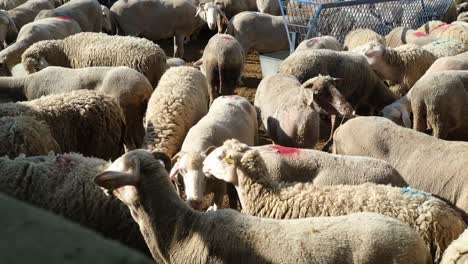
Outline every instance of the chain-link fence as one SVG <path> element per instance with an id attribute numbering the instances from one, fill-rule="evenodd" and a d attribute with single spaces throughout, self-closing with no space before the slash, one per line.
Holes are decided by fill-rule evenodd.
<path id="1" fill-rule="evenodd" d="M 343 43 L 345 37 L 348 32 L 354 29 L 361 28 L 369 28 L 382 35 L 387 35 L 394 27 L 403 26 L 411 28 L 416 28 L 431 20 L 439 20 L 443 19 L 452 3 L 452 0 L 353 0 L 349 1 L 331 0 L 314 1 L 308 0 L 278 0 L 281 6 L 281 10 L 288 33 L 291 51 L 292 52 L 297 44 L 305 39 L 318 36 L 329 35 L 336 37 L 339 41 Z"/>

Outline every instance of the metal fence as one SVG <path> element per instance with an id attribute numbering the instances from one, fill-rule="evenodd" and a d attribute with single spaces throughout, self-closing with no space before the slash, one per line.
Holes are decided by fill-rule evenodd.
<path id="1" fill-rule="evenodd" d="M 452 0 L 353 0 L 349 1 L 331 0 L 314 1 L 310 0 L 278 0 L 280 4 L 282 14 L 288 34 L 290 46 L 290 51 L 293 52 L 296 45 L 305 39 L 318 36 L 329 35 L 336 37 L 342 44 L 347 33 L 353 29 L 362 28 L 368 28 L 373 30 L 382 35 L 387 35 L 394 27 L 403 26 L 410 28 L 416 28 L 431 20 L 439 20 L 443 19 L 452 3 Z"/>

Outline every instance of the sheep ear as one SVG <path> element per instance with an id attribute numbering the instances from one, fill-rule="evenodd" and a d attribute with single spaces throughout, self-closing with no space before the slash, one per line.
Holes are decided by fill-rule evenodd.
<path id="1" fill-rule="evenodd" d="M 410 119 L 408 111 L 403 111 L 402 116 L 403 122 L 405 126 L 405 127 L 410 128 L 412 128 L 412 123 Z"/>
<path id="2" fill-rule="evenodd" d="M 178 161 L 176 162 L 175 163 L 170 171 L 169 176 L 171 180 L 178 182 L 179 163 Z"/>
<path id="3" fill-rule="evenodd" d="M 195 17 L 199 16 L 202 11 L 204 11 L 205 2 L 204 4 L 204 2 L 200 2 L 198 7 L 196 8 L 196 12 Z"/>
<path id="4" fill-rule="evenodd" d="M 211 153 L 211 152 L 217 148 L 216 146 L 211 146 L 207 148 L 204 152 L 204 153 L 206 156 Z"/>
<path id="5" fill-rule="evenodd" d="M 111 191 L 128 185 L 135 186 L 139 183 L 140 163 L 138 159 L 134 158 L 128 160 L 126 165 L 127 169 L 124 171 L 117 171 L 107 170 L 95 176 L 94 180 L 93 180 L 95 184 L 107 190 Z"/>

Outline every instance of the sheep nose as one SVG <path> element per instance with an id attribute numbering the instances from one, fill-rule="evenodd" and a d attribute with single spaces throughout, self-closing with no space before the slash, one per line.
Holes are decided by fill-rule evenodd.
<path id="1" fill-rule="evenodd" d="M 189 207 L 190 207 L 196 210 L 200 210 L 202 209 L 203 203 L 201 200 L 192 199 L 188 199 L 187 202 Z"/>

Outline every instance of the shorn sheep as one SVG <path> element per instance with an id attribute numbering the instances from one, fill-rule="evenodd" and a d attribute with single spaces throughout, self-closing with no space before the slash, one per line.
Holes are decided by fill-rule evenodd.
<path id="1" fill-rule="evenodd" d="M 95 177 L 94 182 L 108 192 L 112 192 L 115 196 L 128 206 L 140 228 L 154 257 L 161 257 L 165 263 L 213 263 L 217 264 L 250 263 L 272 263 L 276 264 L 297 263 L 320 263 L 324 264 L 339 263 L 349 264 L 354 263 L 370 264 L 375 263 L 389 264 L 393 263 L 424 264 L 431 263 L 430 255 L 422 240 L 413 229 L 397 220 L 377 214 L 361 213 L 338 217 L 319 217 L 284 221 L 251 217 L 229 209 L 206 213 L 197 212 L 188 208 L 178 196 L 171 183 L 165 168 L 161 163 L 168 163 L 170 159 L 162 153 L 150 153 L 144 150 L 133 150 L 117 160 L 106 170 Z"/>
<path id="2" fill-rule="evenodd" d="M 395 87 L 391 89 L 401 96 L 405 95 L 411 88 L 424 74 L 427 70 L 437 58 L 436 56 L 429 51 L 423 48 L 413 44 L 407 44 L 394 49 L 390 48 L 386 48 L 380 44 L 373 42 L 366 45 L 360 52 L 365 56 L 369 64 L 383 80 L 387 80 Z"/>
<path id="3" fill-rule="evenodd" d="M 426 72 L 426 74 L 428 74 L 440 71 L 455 70 L 468 70 L 468 52 L 464 52 L 466 53 L 462 53 L 455 56 L 443 57 L 436 60 Z"/>
<path id="4" fill-rule="evenodd" d="M 466 226 L 460 214 L 451 208 L 444 202 L 428 194 L 409 188 L 402 189 L 385 185 L 377 185 L 368 183 L 360 185 L 317 186 L 311 183 L 290 183 L 283 185 L 271 180 L 267 173 L 267 169 L 264 161 L 257 150 L 253 150 L 243 153 L 227 151 L 225 147 L 219 147 L 211 152 L 204 161 L 203 171 L 209 175 L 232 184 L 236 187 L 242 207 L 242 212 L 254 216 L 281 219 L 289 219 L 322 216 L 338 216 L 361 212 L 374 212 L 394 217 L 408 224 L 417 230 L 426 243 L 435 261 L 438 262 L 447 246 L 462 233 Z"/>
<path id="5" fill-rule="evenodd" d="M 237 152 L 241 154 L 251 150 L 257 150 L 260 156 L 265 162 L 268 176 L 274 181 L 279 182 L 311 182 L 317 185 L 337 185 L 341 184 L 352 185 L 357 185 L 369 182 L 379 184 L 390 184 L 393 186 L 403 187 L 407 185 L 401 176 L 391 165 L 384 161 L 372 158 L 338 155 L 331 154 L 321 151 L 306 149 L 291 148 L 278 145 L 267 145 L 255 147 L 251 147 L 236 140 L 232 140 L 226 141 L 223 145 L 227 152 Z"/>
<path id="6" fill-rule="evenodd" d="M 468 51 L 468 45 L 460 41 L 456 40 L 441 40 L 443 41 L 438 41 L 432 42 L 426 45 L 422 46 L 422 48 L 428 50 L 438 58 L 440 58 L 450 56 L 454 56 L 465 52 Z"/>
<path id="7" fill-rule="evenodd" d="M 441 263 L 442 264 L 461 264 L 468 263 L 468 228 L 459 238 L 451 243 L 444 253 Z"/>
<path id="8" fill-rule="evenodd" d="M 426 33 L 416 31 L 406 27 L 396 27 L 389 33 L 385 37 L 387 47 L 394 48 L 407 44 L 414 44 L 420 46 L 422 46 L 438 40 L 437 38 Z"/>
<path id="9" fill-rule="evenodd" d="M 72 0 L 54 9 L 50 10 L 43 10 L 39 12 L 35 18 L 35 20 L 39 20 L 45 18 L 64 16 L 65 17 L 69 17 L 76 21 L 84 32 L 101 32 L 103 23 L 103 18 L 101 6 L 97 0 Z"/>
<path id="10" fill-rule="evenodd" d="M 288 37 L 282 16 L 274 16 L 267 14 L 262 14 L 257 12 L 245 11 L 234 16 L 229 22 L 226 33 L 235 37 L 238 41 L 246 54 L 251 50 L 254 50 L 260 53 L 267 53 L 288 50 L 289 46 Z M 255 27 L 255 31 L 251 29 Z"/>
<path id="11" fill-rule="evenodd" d="M 22 154 L 27 156 L 46 155 L 51 151 L 57 153 L 61 152 L 60 147 L 53 137 L 48 126 L 43 122 L 38 121 L 31 117 L 25 116 L 18 116 L 14 117 L 0 117 L 0 156 L 16 157 Z"/>
<path id="12" fill-rule="evenodd" d="M 85 155 L 99 157 L 105 159 L 114 159 L 121 155 L 124 149 L 125 125 L 125 119 L 122 111 L 119 105 L 115 99 L 109 96 L 104 94 L 86 90 L 81 90 L 68 93 L 45 96 L 31 101 L 0 104 L 0 117 L 7 116 L 19 116 L 23 115 L 33 117 L 40 121 L 46 122 L 50 129 L 53 137 L 57 142 L 63 152 L 75 151 Z"/>
<path id="13" fill-rule="evenodd" d="M 280 73 L 293 75 L 302 83 L 320 74 L 332 76 L 343 80 L 336 87 L 347 100 L 355 110 L 359 111 L 359 107 L 370 107 L 377 111 L 396 100 L 398 96 L 391 92 L 385 84 L 378 77 L 369 66 L 364 57 L 358 54 L 351 52 L 341 52 L 321 49 L 319 50 L 309 50 L 302 52 L 296 52 L 291 55 L 282 62 L 279 68 Z M 335 66 L 340 64 L 340 68 Z"/>
<path id="14" fill-rule="evenodd" d="M 174 37 L 174 56 L 181 58 L 184 56 L 184 39 L 189 37 L 197 30 L 207 23 L 210 12 L 213 13 L 213 7 L 208 8 L 209 3 L 204 6 L 200 7 L 195 6 L 192 0 L 119 0 L 112 5 L 108 24 L 106 31 L 111 34 L 128 35 L 142 37 L 154 41 Z"/>
<path id="15" fill-rule="evenodd" d="M 57 39 L 62 39 L 71 35 L 78 33 L 82 31 L 77 22 L 70 18 L 64 17 L 56 17 L 54 18 L 46 18 L 26 24 L 19 32 L 16 42 L 0 52 L 0 63 L 3 75 L 11 75 L 9 74 L 17 75 L 17 73 L 12 71 L 13 67 L 19 63 L 21 67 L 17 72 L 22 75 L 26 74 L 21 62 L 21 57 L 24 51 L 33 44 L 42 40 Z"/>
<path id="16" fill-rule="evenodd" d="M 157 45 L 148 40 L 134 37 L 110 36 L 103 33 L 98 33 L 86 32 L 73 35 L 61 40 L 50 40 L 37 42 L 26 50 L 22 56 L 22 62 L 27 72 L 32 73 L 43 69 L 48 66 L 59 66 L 71 68 L 79 68 L 97 66 L 127 66 L 143 73 L 148 79 L 154 88 L 156 86 L 160 78 L 166 69 L 166 57 L 164 51 Z"/>
<path id="17" fill-rule="evenodd" d="M 223 200 L 227 190 L 226 183 L 215 179 L 206 179 L 202 169 L 202 162 L 206 156 L 206 152 L 210 147 L 222 145 L 225 140 L 235 138 L 249 145 L 257 144 L 258 134 L 257 116 L 255 108 L 245 99 L 239 96 L 236 95 L 232 96 L 222 96 L 214 100 L 207 114 L 189 130 L 180 151 L 173 159 L 173 167 L 170 173 L 172 179 L 177 180 L 177 176 L 181 175 L 183 178 L 188 205 L 195 209 L 203 209 L 204 194 L 214 193 L 213 201 L 210 205 L 209 210 L 216 210 L 222 207 Z M 230 206 L 236 208 L 236 197 L 229 197 Z"/>
<path id="18" fill-rule="evenodd" d="M 128 67 L 91 67 L 74 69 L 50 66 L 41 71 L 22 77 L 0 77 L 0 95 L 6 94 L 11 98 L 18 100 L 33 100 L 45 95 L 65 93 L 71 91 L 84 89 L 98 91 L 111 96 L 118 102 L 123 111 L 126 123 L 125 143 L 126 149 L 133 149 L 141 146 L 145 132 L 143 125 L 143 118 L 145 114 L 147 103 L 153 91 L 152 86 L 144 75 L 133 69 Z"/>
<path id="19" fill-rule="evenodd" d="M 154 263 L 142 255 L 127 248 L 111 240 L 105 239 L 101 236 L 76 224 L 67 221 L 62 218 L 6 196 L 0 193 L 0 208 L 5 214 L 0 220 L 0 224 L 2 227 L 2 239 L 0 243 L 2 250 L 2 261 L 11 264 L 17 264 L 39 262 L 45 261 L 50 264 L 61 264 L 66 263 L 85 264 L 89 263 L 116 264 L 147 264 Z"/>
<path id="20" fill-rule="evenodd" d="M 14 23 L 7 26 L 11 27 L 15 27 L 18 31 L 25 25 L 33 21 L 38 13 L 42 10 L 54 9 L 54 5 L 53 5 L 52 1 L 46 0 L 31 0 L 33 1 L 28 1 L 21 5 L 11 10 L 7 11 L 7 14 L 11 19 Z"/>
<path id="21" fill-rule="evenodd" d="M 468 182 L 466 174 L 466 158 L 468 154 L 468 144 L 461 142 L 453 142 L 441 140 L 414 130 L 401 127 L 384 118 L 378 117 L 358 117 L 350 120 L 343 125 L 335 132 L 333 149 L 334 153 L 346 155 L 366 156 L 385 160 L 398 170 L 406 182 L 413 187 L 438 196 L 453 204 L 464 213 L 466 221 L 468 218 Z"/>
<path id="22" fill-rule="evenodd" d="M 143 145 L 144 148 L 154 150 L 165 152 L 168 156 L 173 157 L 180 149 L 184 139 L 190 128 L 198 122 L 208 111 L 209 100 L 208 91 L 208 85 L 205 77 L 200 71 L 192 67 L 184 66 L 171 68 L 163 75 L 157 88 L 153 93 L 148 103 L 145 121 L 145 125 L 146 133 Z"/>
<path id="23" fill-rule="evenodd" d="M 423 76 L 411 89 L 411 107 L 413 114 L 414 129 L 422 132 L 426 132 L 427 128 L 432 128 L 432 132 L 435 137 L 443 139 L 453 139 L 464 140 L 468 139 L 468 71 L 443 71 Z"/>
<path id="24" fill-rule="evenodd" d="M 297 52 L 305 50 L 314 49 L 327 49 L 336 51 L 340 51 L 343 49 L 341 45 L 337 39 L 335 37 L 331 36 L 319 36 L 321 37 L 316 37 L 309 39 L 303 40 L 297 47 L 294 52 Z"/>
<path id="25" fill-rule="evenodd" d="M 117 240 L 126 245 L 147 253 L 148 249 L 136 225 L 131 219 L 130 212 L 115 199 L 108 199 L 97 186 L 93 184 L 92 177 L 109 166 L 108 161 L 95 158 L 88 158 L 75 153 L 29 157 L 19 157 L 12 159 L 4 157 L 0 159 L 0 192 L 49 211 L 94 230 L 107 238 Z"/>
<path id="26" fill-rule="evenodd" d="M 344 50 L 351 50 L 351 51 L 364 45 L 369 42 L 375 41 L 376 42 L 380 43 L 385 46 L 386 44 L 386 39 L 374 31 L 370 29 L 365 29 L 359 28 L 361 29 L 356 29 L 352 31 L 347 34 L 344 40 Z"/>
<path id="27" fill-rule="evenodd" d="M 284 74 L 276 74 L 264 78 L 259 85 L 256 92 L 254 104 L 256 108 L 260 119 L 266 131 L 272 140 L 277 144 L 293 147 L 312 148 L 316 145 L 319 139 L 319 131 L 320 123 L 319 112 L 321 108 L 332 115 L 341 115 L 348 116 L 352 115 L 353 109 L 337 88 L 336 80 L 329 76 L 319 76 L 312 78 L 301 85 L 297 79 L 293 76 Z"/>
<path id="28" fill-rule="evenodd" d="M 210 39 L 205 47 L 202 58 L 202 64 L 201 69 L 207 79 L 209 86 L 210 103 L 212 103 L 214 99 L 221 95 L 232 95 L 236 87 L 241 76 L 245 60 L 245 53 L 239 42 L 232 36 L 225 34 L 217 34 Z"/>

